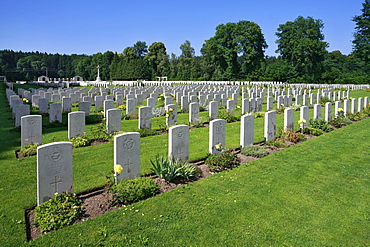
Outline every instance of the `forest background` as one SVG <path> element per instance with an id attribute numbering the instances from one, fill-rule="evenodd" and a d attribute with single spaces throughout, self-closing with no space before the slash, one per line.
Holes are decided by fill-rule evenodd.
<path id="1" fill-rule="evenodd" d="M 323 32 L 324 23 L 319 19 L 299 16 L 295 20 L 280 24 L 276 32 L 278 56 L 268 56 L 264 54 L 267 45 L 261 29 L 258 24 L 250 21 L 241 21 L 234 23 L 219 24 L 216 28 L 215 35 L 204 42 L 200 56 L 195 56 L 195 50 L 187 39 L 180 47 L 181 53 L 178 57 L 174 53 L 168 54 L 164 42 L 154 42 L 148 46 L 145 41 L 138 41 L 132 46 L 124 48 L 122 53 L 109 51 L 92 55 L 62 54 L 51 54 L 39 52 L 27 52 L 8 50 L 0 50 L 0 75 L 6 76 L 9 81 L 35 81 L 40 75 L 46 75 L 52 78 L 70 78 L 78 75 L 89 81 L 95 80 L 97 73 L 97 68 L 99 64 L 101 79 L 106 81 L 121 80 L 156 80 L 157 76 L 167 76 L 169 80 L 215 81 L 220 80 L 261 81 L 280 81 L 292 83 L 368 84 L 370 79 L 370 0 L 364 0 L 362 14 L 353 18 L 355 25 L 352 54 L 344 55 L 339 50 L 328 52 L 327 48 L 329 44 L 325 42 Z"/>

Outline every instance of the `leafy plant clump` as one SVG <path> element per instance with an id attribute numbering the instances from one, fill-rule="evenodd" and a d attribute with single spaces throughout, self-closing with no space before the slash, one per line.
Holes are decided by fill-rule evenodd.
<path id="1" fill-rule="evenodd" d="M 141 128 L 143 129 L 139 129 L 138 132 L 140 133 L 140 137 L 144 137 L 149 136 L 158 135 L 159 133 L 155 130 L 147 128 Z"/>
<path id="2" fill-rule="evenodd" d="M 120 204 L 136 202 L 145 199 L 154 195 L 158 193 L 159 186 L 151 179 L 147 177 L 138 177 L 131 180 L 122 180 L 117 184 L 116 184 L 111 187 L 111 191 L 113 192 L 113 196 L 114 200 L 113 204 Z"/>
<path id="3" fill-rule="evenodd" d="M 304 141 L 308 140 L 307 139 L 303 134 L 296 132 L 289 130 L 291 129 L 286 129 L 285 132 L 283 128 L 279 131 L 280 133 L 280 138 L 287 140 L 291 142 L 296 143 Z"/>
<path id="4" fill-rule="evenodd" d="M 243 155 L 250 156 L 258 158 L 260 158 L 264 157 L 268 155 L 268 151 L 264 147 L 252 145 L 253 146 L 246 146 L 241 149 L 241 152 Z"/>
<path id="5" fill-rule="evenodd" d="M 86 124 L 90 124 L 101 123 L 103 121 L 104 117 L 105 116 L 101 113 L 96 113 L 98 114 L 90 115 L 85 117 L 85 122 Z"/>
<path id="6" fill-rule="evenodd" d="M 81 204 L 81 200 L 77 198 L 75 194 L 62 193 L 64 194 L 56 194 L 55 197 L 40 205 L 35 208 L 35 225 L 39 226 L 43 232 L 47 231 L 56 230 L 72 224 L 74 220 L 82 214 L 82 206 L 78 206 Z"/>
<path id="7" fill-rule="evenodd" d="M 330 121 L 329 124 L 337 128 L 340 128 L 353 123 L 352 122 L 350 119 L 341 117 L 340 118 L 336 118 Z"/>
<path id="8" fill-rule="evenodd" d="M 89 146 L 91 143 L 91 139 L 90 141 L 87 137 L 83 136 L 78 136 L 73 138 L 72 137 L 71 142 L 74 148 Z"/>
<path id="9" fill-rule="evenodd" d="M 25 157 L 32 156 L 37 154 L 37 146 L 39 145 L 35 144 L 28 144 L 30 145 L 25 145 L 19 152 Z"/>
<path id="10" fill-rule="evenodd" d="M 305 134 L 310 134 L 315 136 L 319 136 L 323 134 L 323 131 L 319 129 L 310 127 L 304 127 L 303 132 Z"/>
<path id="11" fill-rule="evenodd" d="M 200 169 L 194 165 L 176 159 L 172 159 L 157 155 L 154 160 L 150 160 L 150 161 L 152 165 L 152 170 L 157 176 L 166 180 L 167 181 L 171 181 L 178 177 L 181 178 L 185 179 L 189 179 L 200 175 Z"/>
<path id="12" fill-rule="evenodd" d="M 225 111 L 220 111 L 219 116 L 220 119 L 222 119 L 226 120 L 227 123 L 236 122 L 236 121 L 240 121 L 240 117 L 237 117 L 234 113 Z"/>
<path id="13" fill-rule="evenodd" d="M 282 139 L 278 138 L 275 138 L 275 139 L 267 141 L 266 144 L 267 145 L 274 146 L 278 148 L 284 148 L 289 147 L 289 145 L 285 143 Z"/>
<path id="14" fill-rule="evenodd" d="M 238 159 L 236 154 L 231 150 L 228 150 L 223 152 L 216 154 L 209 155 L 205 161 L 205 164 L 209 165 L 212 169 L 214 171 L 218 172 L 224 170 L 228 168 L 232 168 L 240 165 L 240 161 Z"/>
<path id="15" fill-rule="evenodd" d="M 313 128 L 320 129 L 325 132 L 329 132 L 333 130 L 333 127 L 329 125 L 330 124 L 326 121 L 322 119 L 314 120 L 315 119 L 310 119 L 309 122 L 309 126 Z"/>
<path id="16" fill-rule="evenodd" d="M 319 102 L 322 106 L 326 106 L 324 105 L 328 102 L 335 103 L 327 97 L 321 97 Z"/>

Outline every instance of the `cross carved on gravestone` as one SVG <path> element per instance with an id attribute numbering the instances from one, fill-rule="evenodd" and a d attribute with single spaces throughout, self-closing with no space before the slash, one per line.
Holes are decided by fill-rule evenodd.
<path id="1" fill-rule="evenodd" d="M 49 184 L 53 186 L 54 184 L 54 193 L 57 193 L 58 192 L 57 187 L 58 183 L 61 183 L 62 181 L 59 176 L 55 176 L 54 182 L 53 182 Z"/>
<path id="2" fill-rule="evenodd" d="M 33 134 L 35 133 L 31 132 L 29 136 L 30 139 L 30 143 L 28 144 L 33 144 L 32 138 L 37 136 Z"/>
<path id="3" fill-rule="evenodd" d="M 130 165 L 133 165 L 132 161 L 130 164 L 130 159 L 128 159 L 127 163 L 122 166 L 126 167 L 127 165 L 127 173 L 131 173 Z"/>

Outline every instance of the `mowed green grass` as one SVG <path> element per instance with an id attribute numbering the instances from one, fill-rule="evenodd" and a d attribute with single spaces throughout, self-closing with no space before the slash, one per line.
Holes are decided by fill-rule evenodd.
<path id="1" fill-rule="evenodd" d="M 35 246 L 92 246 L 100 244 L 110 246 L 154 245 L 175 246 L 265 246 L 273 245 L 314 246 L 335 246 L 342 245 L 363 246 L 369 242 L 367 231 L 370 222 L 369 199 L 369 136 L 369 119 L 367 119 L 293 147 L 236 169 L 218 174 L 198 182 L 133 205 L 128 210 L 120 209 L 97 218 L 49 234 L 31 242 Z M 13 153 L 19 146 L 19 133 L 9 133 L 14 121 L 5 121 L 11 113 L 2 111 L 0 117 L 2 121 L 0 141 L 1 141 L 0 166 L 1 177 L 0 184 L 0 221 L 3 226 L 0 231 L 0 243 L 4 246 L 13 246 L 26 245 L 24 218 L 24 208 L 35 205 L 36 201 L 36 158 L 32 157 L 16 160 Z M 73 149 L 74 181 L 75 193 L 102 185 L 106 182 L 105 176 L 113 169 L 113 143 Z M 142 175 L 150 172 L 149 160 L 157 153 L 167 153 L 167 143 L 168 135 L 141 138 L 141 155 Z M 208 147 L 208 128 L 190 130 L 190 160 L 205 157 Z M 238 147 L 240 122 L 227 125 L 227 147 Z M 44 140 L 53 139 L 66 140 L 66 130 L 59 128 L 45 135 Z M 255 142 L 263 140 L 263 118 L 255 119 Z M 5 91 L 2 87 L 0 93 L 0 109 L 6 109 Z M 278 115 L 278 128 L 283 122 L 283 115 Z M 369 96 L 362 91 L 358 91 L 361 96 Z"/>

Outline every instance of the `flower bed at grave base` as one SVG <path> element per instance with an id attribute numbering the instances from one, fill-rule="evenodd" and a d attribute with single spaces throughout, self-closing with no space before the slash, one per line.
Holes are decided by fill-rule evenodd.
<path id="1" fill-rule="evenodd" d="M 73 224 L 76 224 L 88 220 L 117 209 L 122 208 L 122 206 L 113 206 L 112 203 L 113 199 L 112 194 L 103 187 L 92 189 L 84 192 L 78 193 L 78 198 L 82 199 L 83 215 L 74 221 Z M 212 175 L 212 168 L 204 163 L 206 159 L 205 158 L 191 162 L 201 170 L 201 175 L 191 179 L 175 179 L 170 182 L 152 174 L 148 176 L 159 186 L 159 188 L 157 195 L 170 191 L 184 185 L 192 183 L 208 177 Z M 28 241 L 35 239 L 40 236 L 47 234 L 48 232 L 43 233 L 39 227 L 33 224 L 35 213 L 35 207 L 26 209 L 25 213 L 26 231 Z M 237 155 L 241 165 L 259 159 L 251 156 L 247 156 L 240 153 L 240 148 L 230 150 Z M 266 147 L 268 154 L 274 153 L 284 149 L 285 148 L 278 148 L 274 146 L 265 146 L 264 142 L 259 142 L 254 145 Z M 291 146 L 298 144 L 287 141 L 288 145 Z M 311 139 L 316 136 L 306 135 L 307 139 Z M 123 205 L 123 208 L 131 204 Z"/>

